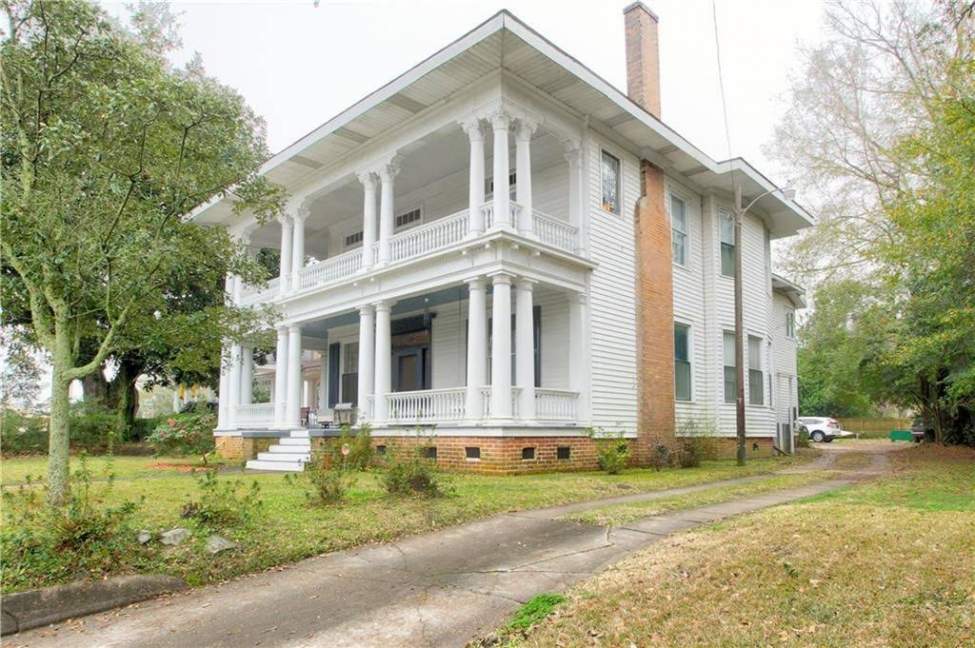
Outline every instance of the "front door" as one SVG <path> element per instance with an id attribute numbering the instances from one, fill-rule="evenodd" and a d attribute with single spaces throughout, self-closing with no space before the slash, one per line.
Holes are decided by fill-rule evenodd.
<path id="1" fill-rule="evenodd" d="M 424 385 L 423 374 L 423 356 L 426 349 L 420 348 L 415 348 L 396 352 L 394 364 L 396 368 L 396 383 L 394 387 L 394 391 L 414 391 L 429 388 Z"/>

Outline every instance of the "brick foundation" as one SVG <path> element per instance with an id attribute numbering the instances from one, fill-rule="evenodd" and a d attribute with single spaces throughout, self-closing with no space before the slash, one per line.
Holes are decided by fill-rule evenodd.
<path id="1" fill-rule="evenodd" d="M 243 462 L 256 457 L 258 452 L 265 452 L 273 444 L 277 442 L 277 438 L 255 438 L 235 436 L 217 436 L 215 440 L 216 452 L 218 457 L 225 460 Z"/>

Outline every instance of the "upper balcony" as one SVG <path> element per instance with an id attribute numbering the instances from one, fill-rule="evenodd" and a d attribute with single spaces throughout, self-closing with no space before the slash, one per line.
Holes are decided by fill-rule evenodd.
<path id="1" fill-rule="evenodd" d="M 242 305 L 276 302 L 360 280 L 366 273 L 393 268 L 408 270 L 413 262 L 500 232 L 516 235 L 523 242 L 554 253 L 585 256 L 585 241 L 579 225 L 582 181 L 578 147 L 538 127 L 535 121 L 498 112 L 488 117 L 476 117 L 436 132 L 306 197 L 277 222 L 264 225 L 250 232 L 250 247 L 280 250 L 280 275 L 265 286 L 243 286 L 238 299 Z M 495 196 L 493 177 L 508 177 L 508 192 Z"/>

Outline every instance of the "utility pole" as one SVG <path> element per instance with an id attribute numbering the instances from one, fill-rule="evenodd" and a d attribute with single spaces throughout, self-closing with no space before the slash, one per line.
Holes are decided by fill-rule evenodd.
<path id="1" fill-rule="evenodd" d="M 745 406 L 744 363 L 743 299 L 742 246 L 742 225 L 745 212 L 742 203 L 742 192 L 740 183 L 736 181 L 734 188 L 735 199 L 734 220 L 735 269 L 734 286 L 736 385 L 737 389 L 736 404 L 736 426 L 737 448 L 736 455 L 737 465 L 744 466 L 746 458 L 746 429 Z"/>

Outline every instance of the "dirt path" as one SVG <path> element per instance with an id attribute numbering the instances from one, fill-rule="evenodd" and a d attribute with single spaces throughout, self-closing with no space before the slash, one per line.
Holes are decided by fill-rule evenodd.
<path id="1" fill-rule="evenodd" d="M 812 496 L 879 473 L 886 468 L 886 448 L 869 448 L 871 459 L 865 468 L 836 473 L 836 477 L 813 485 L 738 499 L 721 504 L 655 516 L 617 528 L 596 527 L 557 519 L 564 514 L 614 503 L 647 500 L 692 492 L 717 485 L 752 481 L 755 477 L 504 515 L 396 542 L 345 551 L 305 560 L 289 567 L 167 597 L 60 625 L 8 637 L 5 645 L 30 646 L 316 646 L 463 646 L 473 635 L 498 626 L 523 602 L 542 592 L 563 590 L 632 552 L 647 547 L 670 534 L 732 516 Z M 844 450 L 828 450 L 821 459 L 801 468 L 806 471 L 830 469 Z"/>

